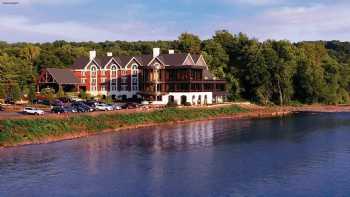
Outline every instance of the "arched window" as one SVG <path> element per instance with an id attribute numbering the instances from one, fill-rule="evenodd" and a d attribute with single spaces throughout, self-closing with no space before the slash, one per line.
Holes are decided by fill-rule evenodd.
<path id="1" fill-rule="evenodd" d="M 136 64 L 133 64 L 132 67 L 132 75 L 135 76 L 138 74 L 138 69 Z"/>
<path id="2" fill-rule="evenodd" d="M 116 76 L 117 78 L 117 69 L 116 65 L 112 65 L 111 68 L 111 77 L 115 78 Z"/>
<path id="3" fill-rule="evenodd" d="M 117 66 L 113 64 L 111 67 L 110 84 L 111 82 L 110 87 L 111 91 L 116 91 L 117 89 Z"/>
<path id="4" fill-rule="evenodd" d="M 91 87 L 90 90 L 93 91 L 97 91 L 97 67 L 94 65 L 92 65 L 90 69 L 91 73 L 90 78 L 91 83 Z"/>
<path id="5" fill-rule="evenodd" d="M 131 83 L 132 89 L 133 91 L 137 91 L 138 89 L 138 71 L 137 64 L 133 64 L 131 67 L 132 71 L 132 76 Z"/>

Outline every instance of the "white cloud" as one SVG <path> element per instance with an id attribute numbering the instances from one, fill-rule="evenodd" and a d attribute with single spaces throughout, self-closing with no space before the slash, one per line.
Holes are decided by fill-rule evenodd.
<path id="1" fill-rule="evenodd" d="M 83 3 L 89 1 L 87 0 L 0 0 L 0 2 L 18 2 L 18 5 L 30 6 L 31 5 L 66 5 L 71 5 Z"/>
<path id="2" fill-rule="evenodd" d="M 39 23 L 31 21 L 29 18 L 22 16 L 18 16 L 0 15 L 0 39 L 12 42 L 21 42 L 23 41 L 38 42 L 58 40 L 79 41 L 94 41 L 117 40 L 138 40 L 169 39 L 173 37 L 175 33 L 170 33 L 167 28 L 158 27 L 152 24 L 147 24 L 141 21 L 114 22 L 112 23 L 108 22 L 103 24 L 87 24 L 73 21 L 53 22 L 45 22 Z"/>
<path id="3" fill-rule="evenodd" d="M 270 5 L 281 4 L 285 2 L 285 0 L 223 0 L 228 3 L 245 4 L 257 6 L 266 5 Z"/>
<path id="4" fill-rule="evenodd" d="M 342 4 L 324 5 L 320 4 L 307 7 L 291 7 L 273 8 L 266 11 L 259 15 L 253 17 L 230 22 L 223 25 L 223 27 L 244 32 L 261 39 L 267 39 L 271 38 L 278 39 L 288 39 L 296 41 L 301 40 L 318 40 L 322 39 L 327 40 L 337 39 L 342 40 L 350 40 L 350 34 L 347 33 L 350 31 L 350 3 L 340 3 Z"/>

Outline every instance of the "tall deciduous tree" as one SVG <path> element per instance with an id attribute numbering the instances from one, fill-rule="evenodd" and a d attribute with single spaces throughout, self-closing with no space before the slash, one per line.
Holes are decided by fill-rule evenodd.
<path id="1" fill-rule="evenodd" d="M 186 53 L 200 53 L 200 49 L 201 41 L 198 36 L 197 36 L 193 34 L 187 33 L 183 33 L 179 36 L 178 41 L 179 39 L 179 50 Z"/>

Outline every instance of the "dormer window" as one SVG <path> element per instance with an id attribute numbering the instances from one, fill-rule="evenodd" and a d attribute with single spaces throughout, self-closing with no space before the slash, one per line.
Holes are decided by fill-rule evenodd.
<path id="1" fill-rule="evenodd" d="M 134 75 L 134 76 L 138 74 L 138 71 L 137 66 L 138 65 L 134 64 L 132 66 L 132 75 Z"/>

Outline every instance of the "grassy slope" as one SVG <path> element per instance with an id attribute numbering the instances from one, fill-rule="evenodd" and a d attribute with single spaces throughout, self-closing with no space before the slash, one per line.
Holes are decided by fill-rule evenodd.
<path id="1" fill-rule="evenodd" d="M 86 115 L 77 116 L 60 119 L 47 119 L 43 118 L 27 120 L 29 119 L 19 120 L 4 120 L 0 121 L 0 146 L 13 145 L 20 144 L 24 142 L 37 142 L 46 138 L 63 136 L 64 135 L 77 133 L 83 131 L 91 133 L 96 133 L 108 129 L 114 129 L 150 123 L 161 123 L 178 121 L 203 119 L 211 117 L 227 115 L 233 115 L 238 113 L 248 111 L 237 106 L 228 106 L 219 108 L 185 109 L 170 108 L 162 110 L 149 112 L 142 112 L 130 114 L 105 114 L 94 117 Z"/>

